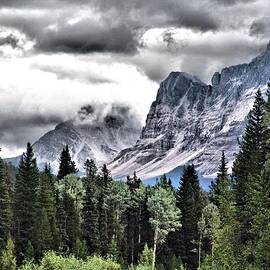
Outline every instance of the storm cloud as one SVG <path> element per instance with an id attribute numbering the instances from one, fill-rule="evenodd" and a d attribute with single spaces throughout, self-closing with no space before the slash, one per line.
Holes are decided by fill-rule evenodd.
<path id="1" fill-rule="evenodd" d="M 138 114 L 140 124 L 143 124 L 161 81 L 172 71 L 183 71 L 191 73 L 209 84 L 213 73 L 227 66 L 248 62 L 264 51 L 270 37 L 269 0 L 191 0 L 187 1 L 177 0 L 53 0 L 46 1 L 28 0 L 2 0 L 0 4 L 0 115 L 0 142 L 3 156 L 11 155 L 24 147 L 27 141 L 34 141 L 58 123 L 76 117 L 84 122 L 90 119 L 101 119 L 110 123 L 119 120 L 120 114 L 126 120 L 132 118 L 133 112 Z"/>

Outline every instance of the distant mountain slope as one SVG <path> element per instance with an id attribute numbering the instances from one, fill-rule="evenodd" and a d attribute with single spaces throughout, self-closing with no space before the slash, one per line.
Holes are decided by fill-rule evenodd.
<path id="1" fill-rule="evenodd" d="M 83 171 L 83 165 L 87 158 L 94 159 L 98 166 L 100 166 L 113 160 L 119 151 L 135 144 L 140 134 L 141 126 L 134 115 L 130 115 L 127 107 L 112 108 L 107 114 L 105 109 L 101 116 L 97 117 L 100 119 L 93 118 L 93 114 L 95 114 L 93 107 L 87 106 L 81 109 L 78 115 L 78 118 L 57 125 L 55 129 L 47 133 L 34 143 L 33 148 L 39 167 L 42 168 L 46 162 L 50 163 L 55 172 L 58 170 L 60 153 L 65 145 L 68 144 L 72 157 L 81 171 Z M 18 164 L 20 157 L 8 159 L 6 159 L 16 165 Z"/>
<path id="2" fill-rule="evenodd" d="M 238 149 L 238 140 L 244 132 L 246 117 L 253 104 L 255 93 L 259 87 L 264 91 L 270 76 L 270 44 L 266 51 L 248 64 L 238 65 L 224 68 L 220 73 L 216 72 L 212 78 L 212 85 L 207 85 L 194 76 L 181 72 L 172 72 L 165 81 L 161 83 L 156 99 L 152 104 L 150 111 L 147 117 L 146 124 L 141 133 L 140 138 L 134 146 L 121 152 L 109 166 L 114 176 L 123 177 L 136 170 L 138 175 L 144 179 L 148 179 L 171 171 L 179 166 L 194 162 L 198 169 L 200 174 L 207 177 L 216 173 L 218 167 L 221 151 L 224 150 L 229 161 L 229 167 L 233 164 L 234 156 Z"/>

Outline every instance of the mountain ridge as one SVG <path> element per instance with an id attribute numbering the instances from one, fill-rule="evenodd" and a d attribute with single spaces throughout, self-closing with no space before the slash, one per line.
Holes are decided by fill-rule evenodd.
<path id="1" fill-rule="evenodd" d="M 190 163 L 194 163 L 200 173 L 206 177 L 213 177 L 217 170 L 222 149 L 226 152 L 230 168 L 238 148 L 238 140 L 242 135 L 245 129 L 246 117 L 253 104 L 254 95 L 259 87 L 265 92 L 270 75 L 270 46 L 268 45 L 265 51 L 248 63 L 223 68 L 220 72 L 215 72 L 211 78 L 212 85 L 207 85 L 192 75 L 182 72 L 173 72 L 161 83 L 155 100 L 152 104 L 140 137 L 135 146 L 119 153 L 109 167 L 115 177 L 122 178 L 134 171 L 144 179 L 152 178 L 171 171 L 177 167 Z"/>

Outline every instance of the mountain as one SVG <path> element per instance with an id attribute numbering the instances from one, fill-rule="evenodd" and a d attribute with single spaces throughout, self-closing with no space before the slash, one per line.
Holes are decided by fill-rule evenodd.
<path id="1" fill-rule="evenodd" d="M 245 129 L 246 117 L 253 104 L 255 92 L 260 88 L 265 91 L 270 75 L 270 44 L 266 51 L 249 63 L 224 68 L 213 75 L 210 86 L 192 75 L 182 72 L 172 72 L 161 84 L 155 101 L 153 102 L 146 120 L 145 126 L 142 130 L 140 138 L 134 146 L 120 152 L 109 167 L 115 177 L 122 178 L 136 170 L 138 175 L 144 179 L 149 179 L 171 171 L 186 164 L 193 162 L 202 176 L 207 177 L 213 177 L 217 171 L 222 149 L 225 152 L 231 168 L 235 155 L 238 150 L 238 142 Z"/>
<path id="2" fill-rule="evenodd" d="M 57 172 L 59 165 L 59 157 L 62 150 L 67 143 L 72 157 L 80 171 L 84 172 L 83 165 L 87 158 L 94 159 L 97 165 L 101 166 L 105 163 L 110 163 L 119 151 L 135 144 L 140 135 L 141 127 L 135 116 L 131 114 L 128 108 L 123 106 L 114 106 L 108 110 L 107 107 L 103 107 L 98 110 L 89 105 L 81 108 L 76 118 L 57 125 L 55 129 L 48 132 L 33 144 L 33 150 L 37 159 L 38 165 L 42 169 L 44 166 L 45 162 L 49 162 L 54 172 Z M 5 160 L 16 165 L 19 163 L 20 157 Z"/>

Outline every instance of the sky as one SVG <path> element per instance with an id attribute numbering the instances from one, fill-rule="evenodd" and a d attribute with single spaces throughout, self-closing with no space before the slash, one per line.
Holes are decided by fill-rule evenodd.
<path id="1" fill-rule="evenodd" d="M 52 129 L 59 123 L 75 117 L 83 106 L 93 106 L 102 108 L 129 107 L 132 116 L 143 126 L 151 104 L 154 100 L 160 83 L 172 71 L 184 71 L 195 75 L 209 84 L 213 73 L 227 66 L 247 62 L 262 52 L 270 40 L 270 31 L 269 0 L 102 0 L 0 0 L 0 144 L 2 157 L 11 157 L 22 153 L 28 140 L 33 143 L 46 132 Z"/>

